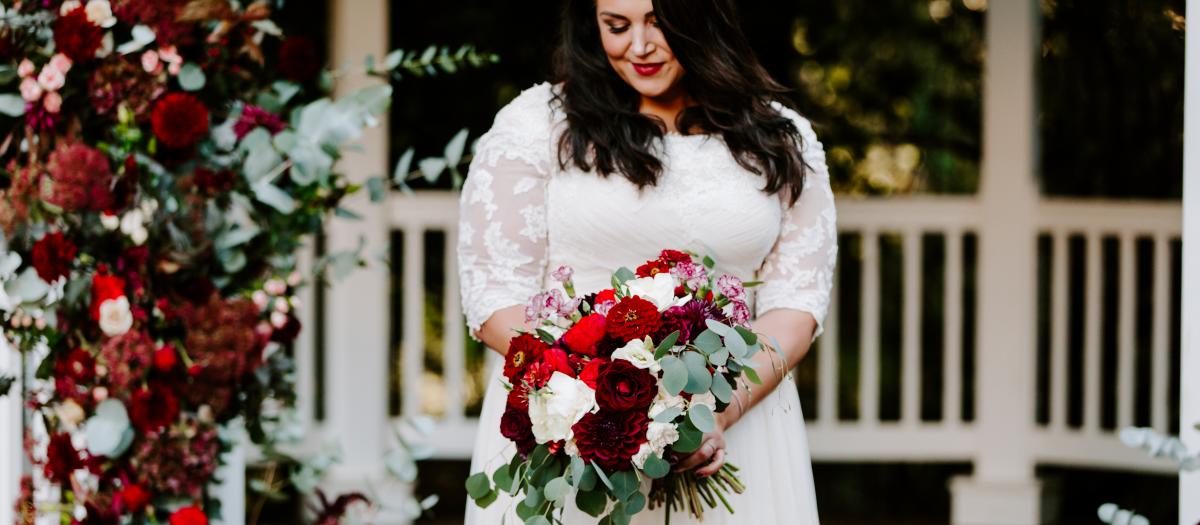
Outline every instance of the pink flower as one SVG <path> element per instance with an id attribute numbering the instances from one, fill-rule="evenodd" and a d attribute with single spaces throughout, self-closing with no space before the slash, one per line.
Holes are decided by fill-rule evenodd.
<path id="1" fill-rule="evenodd" d="M 27 77 L 20 83 L 20 91 L 23 99 L 27 102 L 36 102 L 42 95 L 43 91 L 37 80 L 31 77 Z"/>
<path id="2" fill-rule="evenodd" d="M 234 127 L 235 135 L 239 141 L 256 128 L 261 127 L 267 130 L 273 135 L 278 133 L 286 129 L 287 125 L 279 116 L 274 114 L 259 107 L 251 105 L 246 105 Z"/>
<path id="3" fill-rule="evenodd" d="M 544 292 L 534 295 L 526 309 L 526 321 L 538 321 L 555 317 L 570 315 L 578 306 L 578 300 L 568 301 L 561 290 L 555 289 Z"/>
<path id="4" fill-rule="evenodd" d="M 594 311 L 599 314 L 606 316 L 611 308 L 616 304 L 615 300 L 608 300 L 597 303 L 594 307 Z"/>
<path id="5" fill-rule="evenodd" d="M 708 283 L 708 277 L 705 268 L 690 261 L 681 261 L 670 270 L 670 274 L 678 279 L 689 288 L 696 291 Z"/>
<path id="6" fill-rule="evenodd" d="M 168 72 L 172 75 L 178 75 L 181 70 L 183 59 L 177 52 L 177 49 L 173 44 L 159 49 L 158 55 L 161 60 L 168 64 Z"/>
<path id="7" fill-rule="evenodd" d="M 27 59 L 23 59 L 18 68 L 18 73 L 19 77 L 24 79 L 31 77 L 36 70 L 36 67 L 31 60 Z"/>
<path id="8" fill-rule="evenodd" d="M 732 319 L 735 324 L 744 325 L 750 320 L 750 314 L 748 306 L 744 301 L 736 301 L 732 303 Z"/>
<path id="9" fill-rule="evenodd" d="M 43 68 L 38 77 L 38 82 L 44 90 L 52 91 L 56 91 L 65 85 L 65 76 L 63 72 L 53 67 L 48 66 Z"/>
<path id="10" fill-rule="evenodd" d="M 49 63 L 49 67 L 56 69 L 65 75 L 69 72 L 73 65 L 73 61 L 63 53 L 59 53 L 54 55 Z"/>
<path id="11" fill-rule="evenodd" d="M 558 281 L 563 282 L 567 282 L 571 280 L 573 275 L 573 268 L 566 265 L 562 265 L 555 270 L 552 274 L 552 278 Z"/>
<path id="12" fill-rule="evenodd" d="M 61 95 L 57 92 L 49 92 L 43 99 L 43 106 L 48 112 L 56 114 L 60 112 L 63 100 Z"/>
<path id="13" fill-rule="evenodd" d="M 148 50 L 141 55 L 141 62 L 143 70 L 149 74 L 156 75 L 163 70 L 158 53 L 152 50 Z"/>
<path id="14" fill-rule="evenodd" d="M 732 275 L 721 275 L 716 282 L 716 287 L 721 294 L 732 301 L 745 301 L 746 296 L 746 292 L 741 279 Z"/>

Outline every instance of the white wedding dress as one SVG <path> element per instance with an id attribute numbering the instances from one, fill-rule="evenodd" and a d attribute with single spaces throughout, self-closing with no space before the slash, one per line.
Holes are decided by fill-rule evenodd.
<path id="1" fill-rule="evenodd" d="M 713 255 L 718 271 L 765 282 L 752 293 L 751 309 L 760 313 L 780 307 L 810 312 L 821 323 L 827 310 L 837 249 L 836 216 L 823 149 L 808 121 L 791 110 L 777 107 L 794 121 L 803 136 L 802 154 L 810 168 L 800 200 L 790 208 L 782 197 L 763 193 L 763 178 L 738 166 L 719 136 L 666 134 L 659 153 L 665 167 L 657 185 L 640 191 L 625 178 L 559 168 L 556 155 L 557 139 L 566 124 L 560 111 L 550 106 L 552 85 L 541 84 L 528 89 L 499 112 L 490 131 L 479 142 L 462 195 L 458 252 L 463 305 L 472 332 L 499 309 L 528 302 L 532 294 L 557 285 L 548 274 L 560 265 L 571 265 L 580 295 L 610 287 L 610 272 L 621 266 L 634 268 L 669 247 Z M 796 387 L 790 377 L 727 431 L 727 461 L 739 467 L 747 490 L 730 501 L 736 514 L 714 509 L 705 512 L 704 524 L 818 524 L 817 509 L 805 427 Z M 490 374 L 470 471 L 491 473 L 511 458 L 516 449 L 498 430 L 506 399 L 499 366 Z M 465 523 L 478 525 L 521 524 L 514 511 L 519 500 L 503 494 L 485 510 L 468 501 Z M 571 505 L 563 517 L 566 524 L 589 524 L 598 522 Z M 633 524 L 664 523 L 662 507 L 636 515 Z M 696 523 L 684 512 L 673 513 L 671 524 Z"/>

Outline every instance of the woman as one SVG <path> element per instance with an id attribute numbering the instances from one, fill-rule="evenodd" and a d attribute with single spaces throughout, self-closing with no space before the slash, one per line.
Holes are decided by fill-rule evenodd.
<path id="1" fill-rule="evenodd" d="M 458 249 L 464 309 L 473 335 L 503 354 L 516 328 L 526 328 L 524 307 L 531 295 L 556 285 L 547 273 L 563 264 L 575 268 L 575 286 L 581 295 L 607 288 L 612 270 L 655 258 L 662 248 L 686 249 L 715 257 L 718 271 L 765 281 L 755 292 L 753 329 L 779 345 L 778 353 L 759 352 L 756 367 L 765 384 L 737 390 L 736 398 L 695 453 L 681 460 L 677 467 L 709 476 L 727 461 L 738 466 L 748 490 L 732 499 L 733 517 L 721 509 L 706 511 L 704 523 L 816 524 L 817 518 L 810 461 L 802 415 L 794 383 L 784 374 L 800 361 L 817 335 L 828 304 L 837 249 L 834 206 L 823 150 L 808 121 L 776 101 L 786 91 L 763 71 L 738 27 L 730 0 L 567 0 L 556 63 L 558 83 L 533 86 L 500 111 L 491 130 L 480 140 L 461 199 L 461 226 Z M 511 458 L 515 447 L 497 431 L 506 401 L 499 368 L 490 375 L 471 471 L 490 473 Z M 521 523 L 514 513 L 517 501 L 503 494 L 485 510 L 468 504 L 467 524 Z M 639 513 L 633 523 L 662 523 L 663 510 Z M 568 505 L 566 524 L 597 521 Z M 693 523 L 685 512 L 674 513 L 671 523 Z"/>

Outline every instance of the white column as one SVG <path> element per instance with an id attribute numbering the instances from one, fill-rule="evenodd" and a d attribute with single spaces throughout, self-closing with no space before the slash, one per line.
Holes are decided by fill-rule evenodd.
<path id="1" fill-rule="evenodd" d="M 394 505 L 405 498 L 404 489 L 389 482 L 382 461 L 389 445 L 388 384 L 389 269 L 371 256 L 387 246 L 389 222 L 386 207 L 370 203 L 366 190 L 349 199 L 345 206 L 364 216 L 362 221 L 334 219 L 328 223 L 328 248 L 330 252 L 355 249 L 361 236 L 366 242 L 364 254 L 370 261 L 369 267 L 356 269 L 348 278 L 333 284 L 327 295 L 326 379 L 328 387 L 326 437 L 340 441 L 344 452 L 342 461 L 332 469 L 326 487 L 336 491 L 361 490 L 383 505 Z M 389 1 L 384 0 L 329 1 L 331 12 L 331 56 L 334 67 L 344 67 L 348 75 L 338 80 L 338 96 L 379 81 L 363 74 L 363 61 L 367 55 L 382 57 L 387 53 Z M 348 153 L 337 167 L 355 182 L 364 183 L 367 178 L 388 173 L 388 135 L 385 116 L 381 126 L 368 130 L 361 141 L 362 151 Z M 403 522 L 399 517 L 382 515 L 372 521 L 383 525 Z"/>
<path id="2" fill-rule="evenodd" d="M 0 524 L 6 524 L 15 522 L 14 506 L 20 491 L 20 479 L 23 471 L 22 432 L 21 385 L 19 380 L 4 397 L 0 398 Z M 21 376 L 21 366 L 20 355 L 8 345 L 0 329 L 0 374 Z"/>
<path id="3" fill-rule="evenodd" d="M 1036 237 L 1034 233 L 1038 191 L 1035 179 L 1035 55 L 1038 36 L 1037 0 L 1011 0 L 989 3 L 986 24 L 987 57 L 985 61 L 982 170 L 980 195 L 982 219 L 979 235 L 979 292 L 976 372 L 978 447 L 973 476 L 952 480 L 952 520 L 954 524 L 1029 525 L 1039 523 L 1040 486 L 1035 477 L 1031 445 L 1034 415 Z"/>
<path id="4" fill-rule="evenodd" d="M 1191 321 L 1200 316 L 1200 38 L 1190 33 L 1186 34 L 1185 97 L 1183 231 L 1183 271 L 1181 352 L 1181 436 L 1190 451 L 1200 450 L 1200 434 L 1193 425 L 1200 423 L 1200 332 Z M 1200 472 L 1181 474 L 1179 521 L 1181 525 L 1193 525 L 1200 521 Z M 1190 13 L 1200 13 L 1200 0 L 1188 0 L 1187 7 Z"/>

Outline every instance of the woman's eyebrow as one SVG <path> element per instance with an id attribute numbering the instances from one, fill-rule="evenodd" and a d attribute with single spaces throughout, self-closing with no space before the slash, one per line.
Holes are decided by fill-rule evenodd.
<path id="1" fill-rule="evenodd" d="M 627 17 L 614 13 L 606 11 L 603 11 L 598 14 L 604 16 L 615 18 L 626 21 L 630 21 Z"/>

